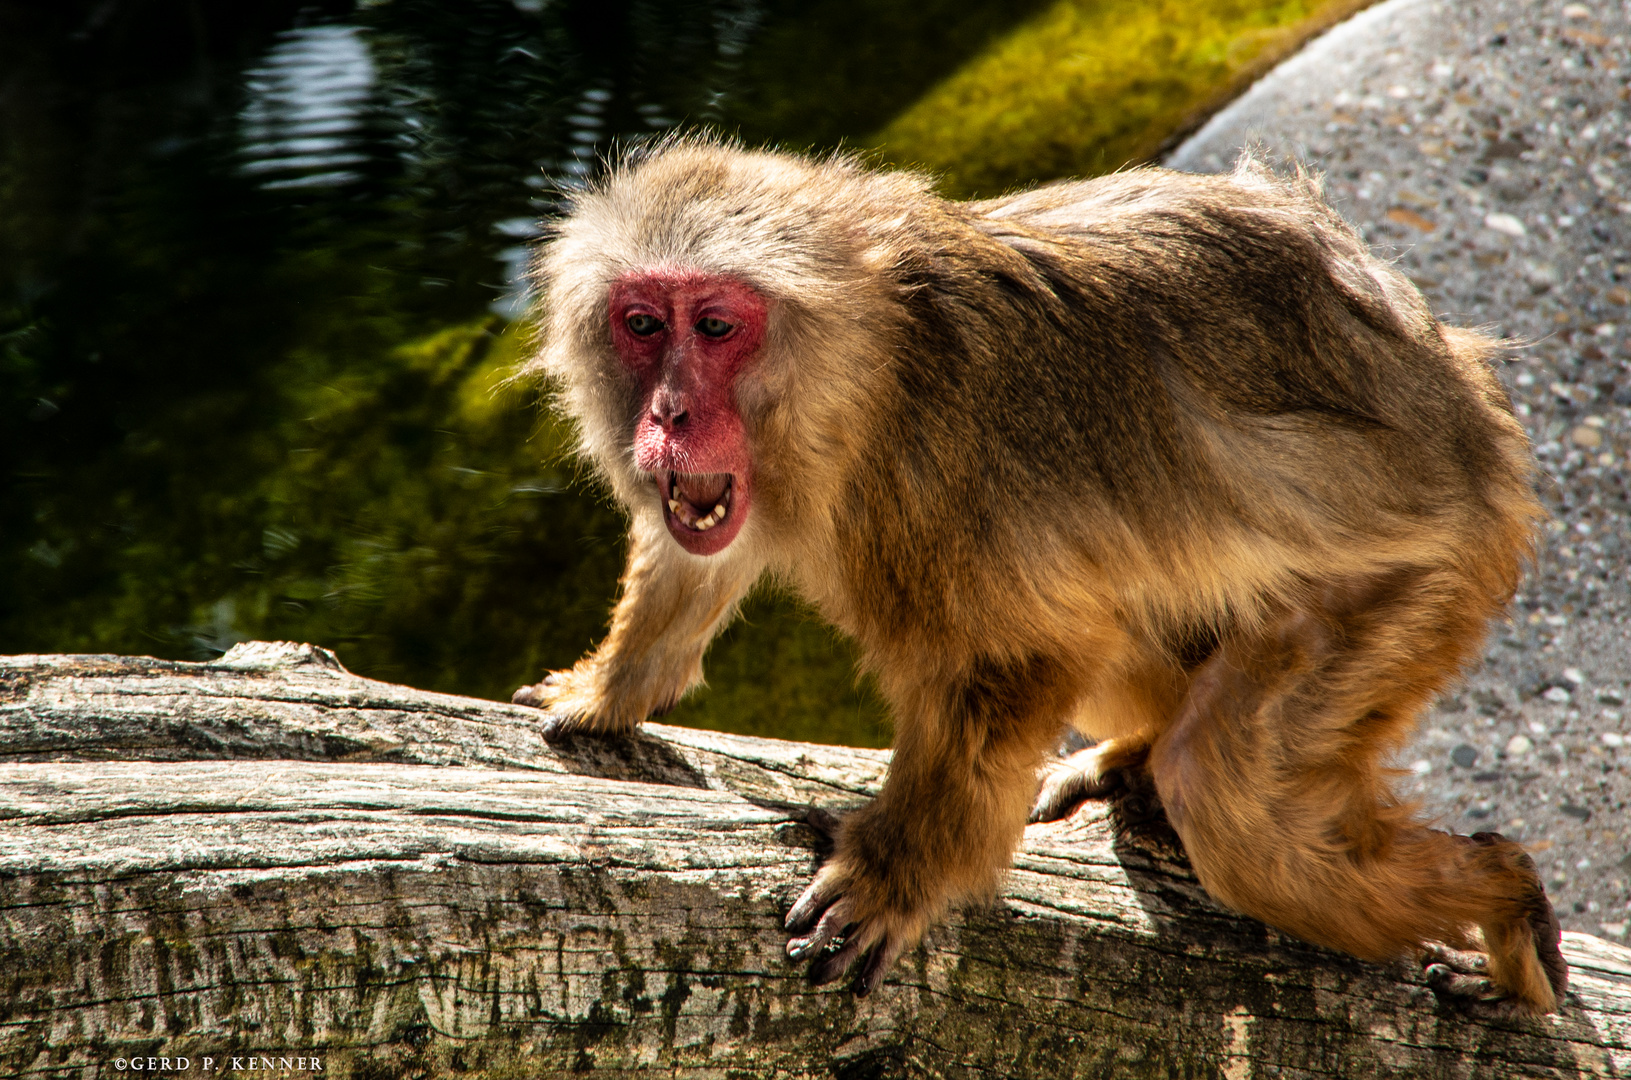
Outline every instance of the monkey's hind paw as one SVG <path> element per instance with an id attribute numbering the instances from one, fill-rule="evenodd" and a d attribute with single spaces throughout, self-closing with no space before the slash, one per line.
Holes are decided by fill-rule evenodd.
<path id="1" fill-rule="evenodd" d="M 786 945 L 788 957 L 795 963 L 814 958 L 810 971 L 811 984 L 819 986 L 837 981 L 860 962 L 852 986 L 857 996 L 865 997 L 877 987 L 908 944 L 905 934 L 881 929 L 881 920 L 857 918 L 855 898 L 843 895 L 843 883 L 820 874 L 790 910 L 784 927 L 795 935 Z"/>
<path id="2" fill-rule="evenodd" d="M 1029 823 L 1049 822 L 1062 819 L 1084 801 L 1103 798 L 1115 792 L 1124 783 L 1117 766 L 1108 753 L 1114 744 L 1106 742 L 1076 752 L 1047 766 L 1044 770 L 1040 787 L 1028 819 Z"/>
<path id="3" fill-rule="evenodd" d="M 1429 985 L 1439 992 L 1450 996 L 1488 1002 L 1499 1000 L 1507 995 L 1488 975 L 1488 957 L 1483 953 L 1455 949 L 1435 942 L 1423 949 L 1422 962 Z"/>
<path id="4" fill-rule="evenodd" d="M 1434 942 L 1423 949 L 1422 964 L 1428 985 L 1442 997 L 1453 999 L 1473 1015 L 1486 1018 L 1513 1018 L 1532 1015 L 1536 1011 L 1500 985 L 1489 975 L 1488 958 L 1485 953 L 1460 950 Z"/>

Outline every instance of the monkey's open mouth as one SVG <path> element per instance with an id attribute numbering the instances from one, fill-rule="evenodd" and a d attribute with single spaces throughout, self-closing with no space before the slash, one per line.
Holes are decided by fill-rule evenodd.
<path id="1" fill-rule="evenodd" d="M 731 511 L 734 486 L 732 473 L 679 473 L 671 472 L 658 473 L 658 479 L 671 520 L 685 528 L 701 532 L 709 531 L 726 520 Z"/>
<path id="2" fill-rule="evenodd" d="M 747 471 L 708 473 L 683 473 L 658 469 L 651 473 L 663 510 L 664 521 L 670 533 L 680 546 L 692 555 L 711 556 L 730 546 L 749 514 L 752 490 L 751 473 Z"/>

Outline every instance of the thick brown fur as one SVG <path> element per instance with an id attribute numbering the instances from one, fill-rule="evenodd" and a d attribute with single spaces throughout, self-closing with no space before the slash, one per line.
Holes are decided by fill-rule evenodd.
<path id="1" fill-rule="evenodd" d="M 1205 886 L 1219 900 L 1306 939 L 1381 960 L 1436 942 L 1488 948 L 1490 980 L 1526 1009 L 1552 1010 L 1565 983 L 1549 904 L 1520 848 L 1495 836 L 1476 842 L 1427 829 L 1390 793 L 1383 761 L 1468 660 L 1513 593 L 1538 515 L 1527 440 L 1488 364 L 1492 341 L 1436 322 L 1409 281 L 1373 256 L 1305 174 L 1282 180 L 1248 159 L 1227 177 L 1144 169 L 967 204 L 936 198 L 924 177 L 690 139 L 676 139 L 623 164 L 579 196 L 540 254 L 545 343 L 537 362 L 581 426 L 582 448 L 631 512 L 631 559 L 608 637 L 591 657 L 516 696 L 548 711 L 551 731 L 625 732 L 700 681 L 703 652 L 749 588 L 768 573 L 791 585 L 860 645 L 891 704 L 898 735 L 888 784 L 877 800 L 842 823 L 835 853 L 789 917 L 795 956 L 819 956 L 817 978 L 835 977 L 860 957 L 865 990 L 950 902 L 992 892 L 1031 811 L 1037 772 L 1067 724 L 1112 743 L 1115 767 L 1148 768 Z M 729 548 L 692 556 L 664 532 L 660 495 L 629 449 L 643 402 L 608 339 L 608 290 L 620 274 L 676 266 L 744 282 L 771 303 L 764 345 L 733 388 L 753 456 L 754 510 Z"/>

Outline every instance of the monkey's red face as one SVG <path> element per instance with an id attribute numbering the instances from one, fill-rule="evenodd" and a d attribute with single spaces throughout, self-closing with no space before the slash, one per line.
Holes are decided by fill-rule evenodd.
<path id="1" fill-rule="evenodd" d="M 633 444 L 637 468 L 653 475 L 669 531 L 686 550 L 697 555 L 712 555 L 728 547 L 745 522 L 751 502 L 752 461 L 745 428 L 736 404 L 735 381 L 756 355 L 766 327 L 767 305 L 761 294 L 736 278 L 688 270 L 659 268 L 629 272 L 613 283 L 610 293 L 611 332 L 619 357 L 638 382 L 641 404 Z"/>

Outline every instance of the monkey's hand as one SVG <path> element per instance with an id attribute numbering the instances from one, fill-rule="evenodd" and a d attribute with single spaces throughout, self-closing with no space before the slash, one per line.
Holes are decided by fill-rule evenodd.
<path id="1" fill-rule="evenodd" d="M 578 734 L 621 736 L 631 734 L 644 714 L 635 717 L 627 711 L 610 707 L 605 693 L 600 689 L 594 665 L 580 663 L 575 668 L 550 673 L 539 683 L 519 688 L 512 694 L 512 702 L 541 710 L 545 713 L 541 726 L 544 739 L 554 741 Z"/>
<path id="2" fill-rule="evenodd" d="M 884 869 L 890 864 L 870 854 L 860 839 L 870 806 L 842 823 L 823 811 L 812 811 L 807 823 L 833 840 L 837 849 L 787 914 L 785 928 L 795 935 L 787 944 L 787 955 L 795 962 L 815 958 L 809 974 L 813 985 L 835 982 L 860 961 L 853 988 L 859 997 L 873 991 L 903 952 L 917 943 L 931 920 L 944 906 L 944 891 L 933 886 L 934 876 Z"/>

